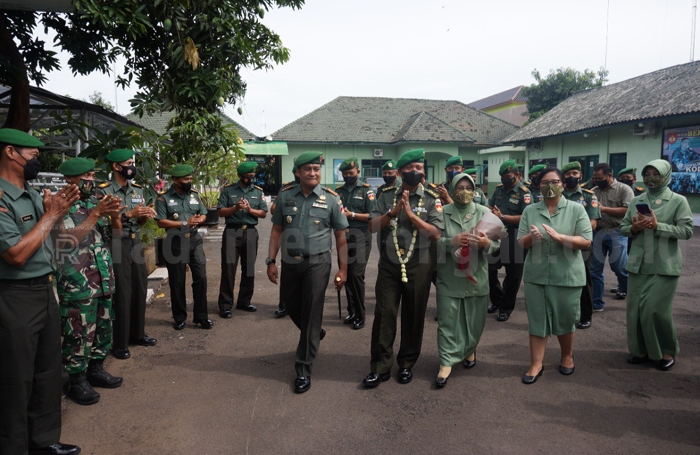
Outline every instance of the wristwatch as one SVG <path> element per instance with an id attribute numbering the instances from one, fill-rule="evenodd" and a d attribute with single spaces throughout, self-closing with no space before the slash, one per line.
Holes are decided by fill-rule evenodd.
<path id="1" fill-rule="evenodd" d="M 274 259 L 267 257 L 265 260 L 265 264 L 269 266 L 270 264 L 274 264 L 276 263 L 276 259 Z"/>
<path id="2" fill-rule="evenodd" d="M 183 227 L 187 227 L 188 225 L 188 221 L 185 220 L 184 222 L 183 220 L 181 226 Z"/>
<path id="3" fill-rule="evenodd" d="M 354 219 L 355 219 L 355 212 L 351 212 L 352 214 L 351 218 Z"/>

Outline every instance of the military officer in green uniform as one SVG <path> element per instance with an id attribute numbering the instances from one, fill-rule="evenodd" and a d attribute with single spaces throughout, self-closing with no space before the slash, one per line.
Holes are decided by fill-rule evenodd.
<path id="1" fill-rule="evenodd" d="M 628 167 L 619 171 L 618 176 L 618 180 L 622 183 L 624 183 L 631 187 L 633 191 L 635 197 L 639 196 L 644 193 L 644 187 L 636 185 L 637 178 L 636 177 L 636 173 L 637 169 L 632 167 Z"/>
<path id="2" fill-rule="evenodd" d="M 52 196 L 49 190 L 39 193 L 26 182 L 35 179 L 41 169 L 38 147 L 44 147 L 43 143 L 27 133 L 12 128 L 1 128 L 0 133 L 0 347 L 0 387 L 2 392 L 0 410 L 0 453 L 21 455 L 42 453 L 76 455 L 80 453 L 80 447 L 58 443 L 61 429 L 61 339 L 58 307 L 51 282 L 55 271 L 53 234 L 61 227 L 63 219 L 79 196 L 77 185 L 67 185 Z"/>
<path id="3" fill-rule="evenodd" d="M 396 336 L 398 311 L 401 306 L 401 335 L 400 348 L 396 359 L 400 370 L 398 380 L 403 385 L 412 381 L 412 370 L 420 354 L 422 342 L 425 314 L 429 293 L 433 264 L 430 247 L 439 237 L 444 225 L 441 202 L 437 192 L 424 188 L 421 181 L 424 176 L 424 149 L 405 152 L 396 163 L 402 177 L 402 184 L 393 188 L 386 188 L 378 195 L 375 206 L 370 215 L 370 230 L 374 233 L 380 233 L 387 239 L 381 251 L 375 290 L 376 296 L 375 316 L 372 329 L 370 373 L 362 380 L 365 387 L 372 388 L 389 379 L 394 361 L 393 344 Z"/>
<path id="4" fill-rule="evenodd" d="M 58 239 L 60 253 L 57 257 L 57 287 L 63 340 L 62 357 L 64 369 L 70 376 L 70 388 L 68 396 L 81 405 L 89 405 L 98 402 L 101 396 L 92 387 L 116 388 L 122 384 L 122 377 L 114 377 L 104 370 L 103 363 L 112 343 L 112 296 L 115 284 L 111 254 L 107 243 L 112 234 L 121 235 L 121 211 L 126 208 L 116 196 L 106 196 L 99 200 L 95 197 L 94 160 L 79 157 L 65 161 L 57 170 L 65 176 L 66 183 L 78 185 L 80 196 L 63 219 L 63 231 Z"/>
<path id="5" fill-rule="evenodd" d="M 498 216 L 503 222 L 508 233 L 507 237 L 501 241 L 501 249 L 493 255 L 495 260 L 489 263 L 490 303 L 488 313 L 498 313 L 497 320 L 501 322 L 507 321 L 514 308 L 517 295 L 522 278 L 525 255 L 525 250 L 517 244 L 517 230 L 523 210 L 532 203 L 532 197 L 529 189 L 516 179 L 517 165 L 515 160 L 507 160 L 498 168 L 502 183 L 497 186 L 489 203 L 489 207 L 494 215 Z M 502 285 L 498 277 L 498 271 L 501 267 L 505 268 L 506 276 Z"/>
<path id="6" fill-rule="evenodd" d="M 469 168 L 464 171 L 464 173 L 470 176 L 475 185 L 475 192 L 474 197 L 472 202 L 487 207 L 488 205 L 488 199 L 481 188 L 476 184 L 477 180 L 477 168 Z"/>
<path id="7" fill-rule="evenodd" d="M 539 164 L 532 167 L 528 172 L 529 181 L 526 185 L 530 191 L 533 204 L 542 201 L 543 199 L 539 186 L 540 177 L 543 171 L 547 168 L 547 164 Z"/>
<path id="8" fill-rule="evenodd" d="M 446 175 L 446 180 L 442 184 L 435 186 L 435 190 L 437 190 L 443 205 L 447 205 L 453 203 L 453 202 L 450 196 L 451 190 L 451 183 L 453 178 L 464 171 L 464 167 L 463 158 L 460 156 L 453 156 L 447 159 L 445 168 L 444 168 Z"/>
<path id="9" fill-rule="evenodd" d="M 211 329 L 214 323 L 208 318 L 207 297 L 206 260 L 203 247 L 203 240 L 198 231 L 198 226 L 206 220 L 207 209 L 201 202 L 197 191 L 192 188 L 193 166 L 186 164 L 180 164 L 173 167 L 169 172 L 172 177 L 173 183 L 169 190 L 160 195 L 156 201 L 156 219 L 159 227 L 166 229 L 167 235 L 164 244 L 166 266 L 168 270 L 172 309 L 175 330 L 183 330 L 187 316 L 185 294 L 186 270 L 188 264 L 192 274 L 192 284 L 194 304 L 193 315 L 193 323 L 198 324 L 205 329 Z"/>
<path id="10" fill-rule="evenodd" d="M 564 189 L 563 196 L 568 200 L 576 202 L 584 207 L 589 218 L 591 224 L 592 232 L 596 230 L 597 221 L 601 216 L 598 200 L 595 194 L 592 190 L 580 188 L 580 182 L 582 178 L 582 170 L 579 162 L 572 162 L 563 166 L 562 171 L 564 175 Z M 584 260 L 586 283 L 582 290 L 580 301 L 580 319 L 575 326 L 580 329 L 587 329 L 591 326 L 593 307 L 593 296 L 592 281 L 590 273 L 590 248 L 581 251 Z"/>
<path id="11" fill-rule="evenodd" d="M 369 214 L 374 206 L 375 194 L 368 183 L 359 183 L 359 161 L 355 158 L 350 158 L 343 161 L 339 168 L 346 183 L 336 189 L 344 208 L 343 212 L 349 222 L 349 228 L 346 232 L 346 239 L 348 250 L 348 269 L 346 286 L 347 306 L 348 313 L 344 320 L 344 324 L 352 324 L 353 329 L 357 330 L 363 328 L 365 324 L 365 272 L 371 249 L 371 240 L 372 235 L 368 228 Z"/>
<path id="12" fill-rule="evenodd" d="M 291 318 L 300 331 L 295 361 L 296 378 L 293 389 L 297 394 L 310 390 L 312 365 L 325 332 L 321 327 L 325 294 L 332 266 L 331 245 L 331 232 L 335 237 L 338 257 L 339 269 L 335 276 L 335 289 L 340 290 L 345 283 L 347 274 L 347 249 L 345 234 L 348 222 L 343 212 L 342 202 L 335 192 L 320 185 L 322 154 L 318 152 L 304 152 L 295 160 L 301 184 L 289 187 L 280 193 L 278 200 L 279 206 L 272 218 L 273 225 L 270 238 L 268 257 L 266 261 L 268 278 L 274 283 L 278 283 L 277 255 L 281 245 L 281 293 L 285 296 L 285 304 Z"/>
<path id="13" fill-rule="evenodd" d="M 112 171 L 112 179 L 97 186 L 97 197 L 112 195 L 118 197 L 126 209 L 121 215 L 122 228 L 120 237 L 112 237 L 110 245 L 114 266 L 115 284 L 115 291 L 112 302 L 114 312 L 112 353 L 117 359 L 127 359 L 131 357 L 128 345 L 132 343 L 144 346 L 153 346 L 157 343 L 156 339 L 145 334 L 145 321 L 147 290 L 147 271 L 145 263 L 143 246 L 140 239 L 140 227 L 155 216 L 155 211 L 146 205 L 143 189 L 140 185 L 133 183 L 136 172 L 134 156 L 136 152 L 126 149 L 115 149 L 105 157 Z"/>
<path id="14" fill-rule="evenodd" d="M 282 289 L 280 286 L 280 295 L 279 299 L 278 308 L 274 313 L 277 318 L 287 316 L 288 312 L 284 303 L 284 297 L 285 297 L 282 293 Z M 297 167 L 295 162 L 292 168 L 292 172 L 294 176 L 294 180 L 283 184 L 280 189 L 280 193 L 288 188 L 299 184 L 299 177 L 297 173 Z M 271 216 L 273 215 L 276 208 L 276 200 L 272 205 L 270 209 Z"/>
<path id="15" fill-rule="evenodd" d="M 236 309 L 251 312 L 258 310 L 251 302 L 254 290 L 255 264 L 258 248 L 258 233 L 257 228 L 258 220 L 266 217 L 268 209 L 262 188 L 253 184 L 257 164 L 249 161 L 240 164 L 237 169 L 239 182 L 226 186 L 221 192 L 217 206 L 219 216 L 225 217 L 226 225 L 222 240 L 221 271 L 221 278 L 218 302 L 220 318 L 232 318 L 231 309 L 233 305 L 233 292 L 238 261 L 240 257 L 242 271 Z"/>

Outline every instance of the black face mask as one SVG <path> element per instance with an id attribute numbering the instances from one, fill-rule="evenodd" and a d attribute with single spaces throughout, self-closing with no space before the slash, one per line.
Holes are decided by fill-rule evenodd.
<path id="1" fill-rule="evenodd" d="M 125 179 L 129 180 L 133 179 L 136 175 L 136 167 L 133 165 L 129 166 L 121 165 L 121 169 L 118 171 L 120 175 L 122 175 Z"/>
<path id="2" fill-rule="evenodd" d="M 247 177 L 242 177 L 241 176 L 240 181 L 247 186 L 248 185 L 250 185 L 251 181 L 251 179 Z"/>
<path id="3" fill-rule="evenodd" d="M 608 187 L 609 185 L 609 183 L 607 179 L 603 179 L 605 180 L 596 180 L 595 182 L 596 186 L 600 188 L 600 189 L 604 189 Z"/>
<path id="4" fill-rule="evenodd" d="M 192 186 L 192 183 L 190 182 L 186 183 L 183 182 L 179 183 L 179 186 L 182 191 L 186 193 L 190 191 Z"/>
<path id="5" fill-rule="evenodd" d="M 531 186 L 533 188 L 538 188 L 539 186 L 539 177 L 537 176 L 530 178 Z"/>
<path id="6" fill-rule="evenodd" d="M 633 180 L 629 179 L 621 179 L 623 180 L 618 180 L 621 182 L 628 185 L 628 186 L 633 187 L 635 182 Z"/>
<path id="7" fill-rule="evenodd" d="M 22 165 L 24 178 L 26 180 L 32 180 L 36 179 L 41 170 L 41 164 L 38 158 L 33 158 L 28 160 L 22 156 L 25 161 L 25 165 Z"/>
<path id="8" fill-rule="evenodd" d="M 394 183 L 396 179 L 396 176 L 383 176 L 383 178 L 384 182 L 388 185 L 390 185 Z"/>
<path id="9" fill-rule="evenodd" d="M 574 189 L 578 186 L 580 182 L 580 178 L 569 176 L 564 179 L 564 186 L 568 189 Z"/>
<path id="10" fill-rule="evenodd" d="M 349 176 L 343 177 L 343 178 L 346 184 L 350 186 L 354 185 L 357 181 L 358 180 L 358 176 L 350 177 L 351 176 Z"/>
<path id="11" fill-rule="evenodd" d="M 509 188 L 513 185 L 515 181 L 515 177 L 508 177 L 502 176 L 501 178 L 501 182 L 505 188 Z"/>
<path id="12" fill-rule="evenodd" d="M 408 172 L 402 172 L 402 176 L 403 180 L 407 185 L 412 187 L 418 185 L 422 180 L 425 175 L 421 172 L 414 170 Z"/>

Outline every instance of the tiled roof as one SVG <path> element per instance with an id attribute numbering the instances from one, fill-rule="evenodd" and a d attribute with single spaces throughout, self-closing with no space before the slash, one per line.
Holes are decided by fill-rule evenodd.
<path id="1" fill-rule="evenodd" d="M 516 87 L 490 96 L 473 102 L 468 105 L 471 107 L 481 110 L 496 106 L 513 101 L 526 101 L 526 98 L 521 95 L 521 93 L 523 86 L 521 85 Z"/>
<path id="2" fill-rule="evenodd" d="M 484 113 L 457 101 L 367 97 L 339 97 L 271 134 L 275 140 L 291 142 L 354 143 L 387 144 L 416 141 L 474 143 L 478 145 L 489 145 L 498 144 L 502 138 L 516 131 L 517 127 L 509 123 Z"/>
<path id="3" fill-rule="evenodd" d="M 175 111 L 170 111 L 149 115 L 145 115 L 140 118 L 135 114 L 128 114 L 126 117 L 130 120 L 140 125 L 145 128 L 153 131 L 160 135 L 164 135 L 167 131 L 167 126 L 169 122 L 175 115 Z M 225 114 L 220 114 L 224 121 L 224 124 L 233 124 L 237 129 L 242 140 L 247 141 L 256 139 L 257 137 L 241 125 L 233 120 Z"/>
<path id="4" fill-rule="evenodd" d="M 517 143 L 533 139 L 539 139 L 623 123 L 648 120 L 700 112 L 700 61 L 667 68 L 613 84 L 578 93 L 565 100 L 536 120 L 503 140 L 504 143 Z"/>

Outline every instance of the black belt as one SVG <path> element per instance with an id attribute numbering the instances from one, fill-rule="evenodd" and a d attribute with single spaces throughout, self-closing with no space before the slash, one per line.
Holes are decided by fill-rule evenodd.
<path id="1" fill-rule="evenodd" d="M 225 229 L 240 229 L 245 230 L 252 229 L 256 229 L 256 225 L 250 224 L 226 224 Z"/>
<path id="2" fill-rule="evenodd" d="M 308 255 L 290 255 L 290 257 L 296 260 L 305 260 L 313 257 L 317 257 L 325 255 L 329 253 L 330 252 L 325 252 L 321 253 Z"/>
<path id="3" fill-rule="evenodd" d="M 194 236 L 200 232 L 198 230 L 194 230 L 186 233 L 179 232 L 175 232 L 171 234 L 169 234 L 173 231 L 168 231 L 168 234 L 175 237 L 180 237 L 189 238 Z"/>
<path id="4" fill-rule="evenodd" d="M 349 227 L 344 230 L 347 232 L 348 232 L 351 230 L 358 230 L 364 232 L 368 231 L 368 226 L 365 226 L 361 227 Z"/>
<path id="5" fill-rule="evenodd" d="M 5 285 L 11 285 L 32 286 L 45 285 L 51 283 L 53 280 L 53 274 L 47 274 L 40 277 L 31 278 L 14 280 L 0 280 L 0 284 Z"/>

